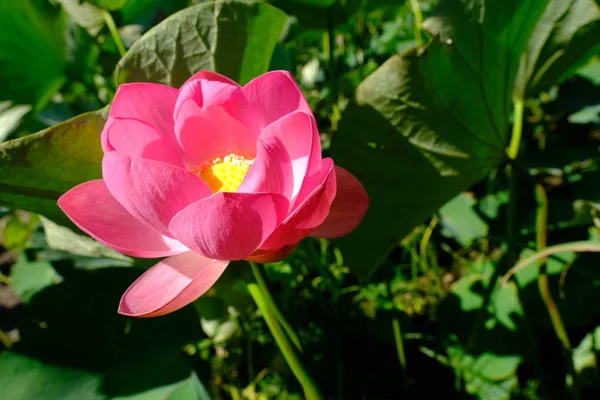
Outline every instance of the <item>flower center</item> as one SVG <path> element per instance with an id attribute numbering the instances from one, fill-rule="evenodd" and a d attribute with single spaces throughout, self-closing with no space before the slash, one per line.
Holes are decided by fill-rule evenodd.
<path id="1" fill-rule="evenodd" d="M 230 154 L 223 157 L 214 157 L 191 171 L 207 183 L 213 193 L 220 192 L 234 192 L 238 189 L 254 160 L 245 157 L 241 155 L 234 154 Z"/>

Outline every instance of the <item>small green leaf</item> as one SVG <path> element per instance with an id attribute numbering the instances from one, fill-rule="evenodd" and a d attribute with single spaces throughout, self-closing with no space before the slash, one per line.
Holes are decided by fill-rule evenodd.
<path id="1" fill-rule="evenodd" d="M 156 82 L 178 87 L 199 70 L 211 70 L 221 73 L 242 84 L 267 71 L 277 41 L 287 19 L 285 13 L 267 4 L 239 0 L 204 3 L 180 11 L 153 28 L 133 45 L 117 66 L 116 75 L 118 83 L 143 81 L 148 82 Z"/>
<path id="2" fill-rule="evenodd" d="M 389 59 L 361 83 L 357 90 L 356 104 L 351 103 L 343 116 L 331 147 L 334 160 L 355 174 L 364 185 L 370 197 L 371 205 L 363 222 L 355 232 L 338 241 L 349 267 L 362 278 L 367 277 L 398 241 L 445 203 L 483 177 L 504 159 L 510 117 L 512 90 L 522 52 L 525 48 L 535 21 L 540 17 L 548 1 L 494 0 L 465 2 L 457 0 L 441 2 L 438 15 L 426 24 L 436 36 L 425 49 L 413 49 Z"/>
<path id="3" fill-rule="evenodd" d="M 600 352 L 600 327 L 596 327 L 593 332 L 588 333 L 581 341 L 579 345 L 573 350 L 573 359 L 575 370 L 580 373 L 589 368 L 590 369 L 597 370 L 598 366 L 596 361 L 598 352 Z"/>
<path id="4" fill-rule="evenodd" d="M 589 62 L 584 66 L 577 71 L 577 75 L 581 76 L 587 79 L 592 82 L 596 85 L 600 85 L 600 59 L 597 57 L 590 62 Z"/>
<path id="5" fill-rule="evenodd" d="M 96 6 L 106 10 L 113 11 L 121 9 L 126 3 L 129 0 L 85 0 L 88 2 L 95 5 Z"/>
<path id="6" fill-rule="evenodd" d="M 511 391 L 517 387 L 518 382 L 515 375 L 518 367 L 522 360 L 520 356 L 503 355 L 486 352 L 476 356 L 469 355 L 464 353 L 463 349 L 457 346 L 448 347 L 448 352 L 457 370 L 461 375 L 465 382 L 465 387 L 468 392 L 475 395 L 482 400 L 488 399 L 503 400 L 508 400 L 512 398 Z"/>
<path id="7" fill-rule="evenodd" d="M 586 107 L 579 111 L 570 115 L 568 118 L 568 121 L 573 124 L 579 124 L 600 123 L 600 105 L 596 105 L 594 106 Z"/>
<path id="8" fill-rule="evenodd" d="M 488 234 L 488 226 L 473 209 L 475 201 L 465 193 L 461 193 L 453 199 L 440 208 L 439 212 L 441 217 L 441 222 L 444 228 L 443 233 L 447 236 L 452 237 L 458 241 L 461 245 L 466 246 L 470 244 L 475 239 L 483 237 Z"/>
<path id="9" fill-rule="evenodd" d="M 5 240 L 1 243 L 4 248 L 11 250 L 20 249 L 24 249 L 27 247 L 33 232 L 38 227 L 38 218 L 33 214 L 22 212 L 15 212 L 3 219 L 5 225 L 0 235 Z"/>
<path id="10" fill-rule="evenodd" d="M 600 271 L 598 267 L 600 255 L 590 253 L 578 254 L 566 251 L 553 254 L 547 258 L 547 270 L 550 290 L 554 301 L 561 315 L 564 324 L 569 327 L 586 327 L 596 311 L 594 307 L 590 307 L 600 295 Z M 529 309 L 528 320 L 532 326 L 550 327 L 551 323 L 547 309 L 539 294 L 537 283 L 538 271 L 537 262 L 518 271 L 515 276 L 522 290 L 521 300 Z M 536 253 L 531 250 L 524 250 L 521 256 L 522 260 Z"/>
<path id="11" fill-rule="evenodd" d="M 100 135 L 105 122 L 105 112 L 101 110 L 84 114 L 32 135 L 0 144 L 0 204 L 16 209 L 22 209 L 42 214 L 51 219 L 65 221 L 66 217 L 55 203 L 59 197 L 76 185 L 89 180 L 101 178 L 101 168 L 102 152 L 100 144 Z"/>
<path id="12" fill-rule="evenodd" d="M 515 87 L 515 95 L 522 98 L 531 97 L 573 74 L 577 69 L 600 50 L 600 8 L 594 0 L 551 0 L 530 38 L 527 50 L 522 59 L 518 78 Z"/>
<path id="13" fill-rule="evenodd" d="M 13 105 L 13 103 L 9 101 L 0 102 L 0 142 L 3 142 L 19 125 L 24 116 L 31 111 L 32 107 L 29 105 Z"/>
<path id="14" fill-rule="evenodd" d="M 46 239 L 49 248 L 67 252 L 72 254 L 90 257 L 105 257 L 127 262 L 131 263 L 133 259 L 107 247 L 88 236 L 81 235 L 76 233 L 70 229 L 59 225 L 46 218 L 42 217 L 41 220 L 45 231 Z"/>
<path id="15" fill-rule="evenodd" d="M 58 283 L 61 279 L 50 263 L 46 261 L 29 261 L 23 254 L 12 267 L 11 272 L 11 285 L 16 294 L 22 298 L 27 304 L 34 295 L 43 289 L 54 284 Z"/>
<path id="16" fill-rule="evenodd" d="M 451 343 L 447 350 L 455 370 L 465 382 L 465 390 L 481 399 L 510 399 L 512 390 L 517 387 L 516 370 L 530 353 L 527 341 L 523 337 L 523 322 L 524 314 L 520 303 L 516 285 L 512 282 L 503 287 L 495 282 L 493 292 L 486 293 L 490 284 L 490 276 L 496 266 L 487 259 L 478 269 L 475 264 L 472 270 L 453 284 L 450 292 L 441 304 L 437 314 L 442 333 Z M 486 294 L 490 296 L 489 301 L 485 301 Z M 482 309 L 485 303 L 487 309 Z"/>
<path id="17" fill-rule="evenodd" d="M 67 14 L 71 17 L 73 21 L 83 28 L 86 29 L 91 36 L 96 36 L 105 25 L 105 21 L 103 13 L 103 10 L 89 3 L 78 0 L 58 0 Z"/>

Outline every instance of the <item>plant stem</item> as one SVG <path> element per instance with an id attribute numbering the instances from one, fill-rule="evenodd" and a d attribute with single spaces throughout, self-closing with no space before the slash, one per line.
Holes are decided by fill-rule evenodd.
<path id="1" fill-rule="evenodd" d="M 0 331 L 0 343 L 7 349 L 8 349 L 12 348 L 13 344 L 11 340 L 8 335 L 1 330 Z"/>
<path id="2" fill-rule="evenodd" d="M 513 163 L 518 163 L 518 157 L 522 140 L 522 135 L 524 111 L 524 100 L 520 97 L 513 98 L 513 125 L 510 142 L 507 152 L 507 156 L 511 162 L 507 165 L 506 169 L 509 180 L 509 200 L 507 212 L 507 251 L 503 261 L 501 274 L 504 274 L 508 268 L 514 265 L 518 259 L 518 240 L 520 232 L 518 221 L 518 207 L 519 197 L 518 193 L 519 185 L 519 169 L 513 167 Z M 524 317 L 523 324 L 531 349 L 531 353 L 541 384 L 541 389 L 544 393 L 548 392 L 545 381 L 543 368 L 537 356 L 537 345 L 533 331 L 528 319 L 529 313 L 525 304 L 522 300 L 522 292 L 517 280 L 516 285 L 518 300 L 521 305 Z"/>
<path id="3" fill-rule="evenodd" d="M 10 279 L 6 276 L 1 273 L 0 274 L 0 283 L 7 285 L 11 284 L 10 283 Z"/>
<path id="4" fill-rule="evenodd" d="M 117 48 L 121 57 L 125 55 L 126 51 L 125 47 L 120 36 L 117 28 L 113 18 L 109 11 L 103 9 L 102 13 L 108 28 L 114 41 Z"/>
<path id="5" fill-rule="evenodd" d="M 571 346 L 566 329 L 557 306 L 553 299 L 550 291 L 547 270 L 547 258 L 543 257 L 538 260 L 539 273 L 538 274 L 538 289 L 548 311 L 555 332 L 562 345 L 567 367 L 572 377 L 574 398 L 578 399 L 581 397 L 579 385 L 579 380 L 574 366 Z M 536 219 L 536 243 L 538 251 L 542 251 L 547 248 L 547 229 L 548 207 L 548 200 L 545 189 L 541 184 L 537 184 L 535 188 L 535 194 L 537 204 Z"/>
<path id="6" fill-rule="evenodd" d="M 415 40 L 418 46 L 422 45 L 422 37 L 421 32 L 422 28 L 423 18 L 419 4 L 417 0 L 408 0 L 411 9 L 415 20 L 414 23 L 414 32 Z"/>
<path id="7" fill-rule="evenodd" d="M 507 172 L 509 176 L 509 199 L 507 221 L 507 234 L 508 248 L 507 253 L 506 266 L 514 265 L 517 258 L 515 246 L 518 234 L 517 220 L 518 186 L 518 177 L 517 170 L 513 168 L 511 163 L 507 167 Z M 520 98 L 515 98 L 513 106 L 514 107 L 513 118 L 513 127 L 509 147 L 507 150 L 507 154 L 510 160 L 517 160 L 521 142 L 523 122 L 524 101 Z"/>
<path id="8" fill-rule="evenodd" d="M 524 109 L 524 103 L 523 99 L 519 98 L 515 98 L 513 101 L 513 126 L 511 138 L 509 146 L 507 150 L 508 157 L 513 160 L 517 159 L 518 154 L 520 146 L 522 136 L 522 132 Z"/>
<path id="9" fill-rule="evenodd" d="M 278 308 L 271 295 L 263 275 L 262 267 L 253 262 L 249 262 L 255 279 L 257 282 L 263 294 L 263 296 L 271 312 L 281 326 L 285 331 L 296 348 L 301 352 L 303 352 L 302 346 L 298 336 Z"/>
<path id="10" fill-rule="evenodd" d="M 512 268 L 508 271 L 502 279 L 501 284 L 505 284 L 515 273 L 539 260 L 553 255 L 558 253 L 571 252 L 600 252 L 600 243 L 593 241 L 578 241 L 574 242 L 569 242 L 547 247 L 543 250 L 535 253 L 526 259 L 520 261 Z"/>
<path id="11" fill-rule="evenodd" d="M 519 230 L 517 226 L 518 184 L 518 176 L 517 171 L 510 162 L 506 167 L 509 180 L 509 200 L 507 212 L 507 240 L 508 244 L 507 255 L 503 264 L 503 272 L 510 266 L 514 265 L 518 257 L 516 249 L 516 244 L 518 236 Z M 517 160 L 521 142 L 523 122 L 524 100 L 516 97 L 513 101 L 514 112 L 513 110 L 513 126 L 510 143 L 507 152 L 509 160 Z"/>
<path id="12" fill-rule="evenodd" d="M 320 400 L 324 399 L 319 390 L 307 371 L 303 366 L 291 342 L 279 324 L 270 307 L 259 285 L 250 282 L 247 287 L 254 301 L 259 309 L 288 365 L 294 375 L 302 386 L 306 400 Z"/>
<path id="13" fill-rule="evenodd" d="M 438 223 L 438 219 L 435 217 L 433 217 L 430 223 L 424 232 L 423 236 L 419 245 L 419 252 L 421 265 L 424 273 L 429 274 L 430 270 L 430 266 L 428 260 L 427 249 L 432 235 L 434 230 Z M 440 277 L 439 270 L 435 264 L 433 274 L 432 274 L 438 289 L 441 287 L 441 282 Z"/>
<path id="14" fill-rule="evenodd" d="M 393 318 L 392 323 L 395 344 L 398 356 L 399 362 L 401 366 L 402 370 L 402 378 L 404 387 L 408 386 L 407 368 L 407 364 L 405 354 L 403 341 L 401 329 L 400 324 L 397 318 Z"/>

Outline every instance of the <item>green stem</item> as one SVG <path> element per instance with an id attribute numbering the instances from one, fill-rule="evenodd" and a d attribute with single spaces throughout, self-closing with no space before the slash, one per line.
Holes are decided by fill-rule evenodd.
<path id="1" fill-rule="evenodd" d="M 303 389 L 306 400 L 320 400 L 324 399 L 318 388 L 307 371 L 303 366 L 292 344 L 286 334 L 281 328 L 268 303 L 260 286 L 254 283 L 249 283 L 247 287 L 269 328 L 269 329 L 292 372 L 299 382 Z"/>
<path id="2" fill-rule="evenodd" d="M 392 323 L 395 344 L 400 365 L 402 369 L 402 376 L 404 388 L 408 386 L 407 368 L 407 364 L 405 354 L 403 341 L 401 329 L 400 324 L 397 318 L 393 318 Z"/>
<path id="3" fill-rule="evenodd" d="M 515 98 L 513 101 L 513 126 L 511 138 L 509 146 L 507 150 L 508 157 L 513 160 L 517 159 L 518 154 L 520 146 L 522 136 L 522 132 L 524 109 L 524 103 L 523 99 L 519 98 Z"/>
<path id="4" fill-rule="evenodd" d="M 517 218 L 518 196 L 518 177 L 517 170 L 513 169 L 512 164 L 506 165 L 509 178 L 509 199 L 507 221 L 507 238 L 508 246 L 505 266 L 513 266 L 517 259 L 516 244 L 518 236 Z M 523 122 L 524 101 L 520 98 L 515 98 L 513 106 L 514 107 L 513 118 L 513 127 L 509 147 L 507 150 L 507 154 L 510 160 L 517 160 L 521 142 Z"/>
<path id="5" fill-rule="evenodd" d="M 121 57 L 125 55 L 126 51 L 125 47 L 122 41 L 115 23 L 113 18 L 109 11 L 103 9 L 102 13 L 108 28 L 115 43 Z"/>
<path id="6" fill-rule="evenodd" d="M 422 28 L 423 18 L 419 4 L 417 0 L 408 0 L 411 9 L 415 20 L 414 26 L 414 30 L 415 40 L 418 46 L 422 45 L 422 37 L 421 32 Z"/>
<path id="7" fill-rule="evenodd" d="M 568 369 L 572 377 L 573 385 L 573 394 L 576 399 L 581 398 L 578 376 L 574 366 L 571 346 L 566 329 L 557 306 L 553 299 L 550 291 L 547 270 L 547 257 L 538 259 L 539 274 L 538 275 L 538 287 L 541 297 L 544 302 L 550 316 L 554 330 L 563 347 L 563 350 Z M 536 242 L 538 251 L 544 251 L 547 247 L 547 229 L 548 207 L 548 200 L 545 189 L 541 184 L 537 184 L 535 190 L 537 204 L 536 219 Z"/>
<path id="8" fill-rule="evenodd" d="M 0 342 L 6 349 L 10 349 L 13 345 L 12 341 L 11 340 L 6 333 L 4 333 L 1 329 L 0 331 Z"/>
<path id="9" fill-rule="evenodd" d="M 10 283 L 10 279 L 1 273 L 0 274 L 0 283 L 7 285 L 11 284 Z"/>
<path id="10" fill-rule="evenodd" d="M 262 268 L 254 262 L 249 262 L 253 274 L 263 294 L 265 300 L 271 312 L 278 322 L 280 324 L 295 346 L 300 352 L 303 352 L 302 346 L 299 338 L 278 308 L 271 295 L 263 275 Z"/>
<path id="11" fill-rule="evenodd" d="M 425 231 L 419 245 L 419 249 L 420 259 L 423 271 L 426 275 L 430 273 L 430 265 L 428 261 L 428 256 L 427 251 L 430 240 L 434 230 L 438 223 L 438 219 L 434 216 Z M 441 283 L 439 270 L 436 265 L 433 265 L 434 270 L 432 274 L 438 289 L 441 287 Z"/>
<path id="12" fill-rule="evenodd" d="M 558 253 L 571 252 L 579 253 L 580 252 L 600 252 L 600 243 L 593 241 L 578 241 L 574 242 L 569 242 L 547 247 L 543 250 L 535 253 L 529 257 L 520 261 L 512 268 L 508 271 L 502 279 L 501 284 L 505 284 L 515 273 L 539 260 L 553 255 Z"/>
<path id="13" fill-rule="evenodd" d="M 518 216 L 519 198 L 518 194 L 519 184 L 519 169 L 513 167 L 513 163 L 519 163 L 518 158 L 522 139 L 522 135 L 524 111 L 524 100 L 520 97 L 513 98 L 513 124 L 510 142 L 507 152 L 507 156 L 511 162 L 507 166 L 507 170 L 509 181 L 509 202 L 507 212 L 507 240 L 508 248 L 502 264 L 502 274 L 511 266 L 515 264 L 518 258 L 518 241 L 520 232 L 518 222 L 519 214 Z M 541 390 L 545 393 L 549 392 L 547 391 L 542 365 L 537 356 L 538 353 L 536 340 L 528 318 L 529 312 L 525 304 L 522 300 L 522 296 L 521 289 L 517 281 L 516 285 L 518 298 L 523 310 L 524 316 L 524 327 L 531 349 L 531 353 L 541 384 Z"/>

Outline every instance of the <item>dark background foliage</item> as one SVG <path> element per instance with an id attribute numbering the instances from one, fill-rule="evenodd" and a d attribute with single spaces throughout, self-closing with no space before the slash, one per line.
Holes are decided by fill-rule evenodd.
<path id="1" fill-rule="evenodd" d="M 269 2 L 177 0 L 0 0 L 0 325 L 0 392 L 9 400 L 100 399 L 300 399 L 304 396 L 245 287 L 253 278 L 246 264 L 236 261 L 208 294 L 180 311 L 155 319 L 129 319 L 115 313 L 121 293 L 153 260 L 131 259 L 104 247 L 74 228 L 56 206 L 56 198 L 76 184 L 101 176 L 99 134 L 116 87 L 123 82 L 151 81 L 178 86 L 199 69 L 216 70 L 243 84 L 268 70 L 287 69 L 295 75 L 317 117 L 325 154 L 354 173 L 363 182 L 371 198 L 371 207 L 357 231 L 335 242 L 306 238 L 286 261 L 265 266 L 270 292 L 303 343 L 302 361 L 328 399 L 450 398 L 455 399 L 594 399 L 600 396 L 597 357 L 600 347 L 600 257 L 595 253 L 578 253 L 568 247 L 547 257 L 545 276 L 537 262 L 526 266 L 505 283 L 498 282 L 514 264 L 541 249 L 540 237 L 550 245 L 580 241 L 588 251 L 600 249 L 600 57 L 600 10 L 595 0 L 409 0 L 274 0 Z M 550 293 L 567 336 L 553 325 L 541 294 Z M 539 218 L 542 207 L 535 188 L 548 196 L 548 221 Z"/>

